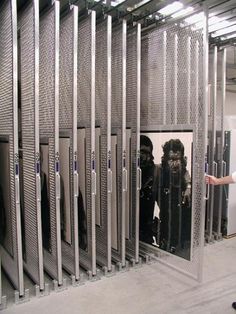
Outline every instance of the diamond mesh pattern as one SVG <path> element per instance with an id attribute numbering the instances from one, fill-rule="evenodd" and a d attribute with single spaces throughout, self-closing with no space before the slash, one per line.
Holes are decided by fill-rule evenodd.
<path id="1" fill-rule="evenodd" d="M 214 159 L 215 133 L 215 128 L 214 124 L 215 120 L 215 116 L 213 99 L 214 87 L 214 51 L 210 51 L 209 54 L 209 85 L 210 83 L 209 91 L 210 95 L 209 100 L 210 98 L 208 117 L 208 153 L 207 155 L 208 159 L 207 161 L 209 165 L 209 174 L 213 174 L 214 169 L 214 165 L 213 163 Z M 214 201 L 214 195 L 212 194 L 214 190 L 214 186 L 210 186 L 210 197 L 208 201 L 207 200 L 206 215 L 206 233 L 210 236 L 212 231 L 213 217 L 213 211 L 212 212 L 210 211 L 213 210 Z"/>
<path id="2" fill-rule="evenodd" d="M 55 82 L 55 12 L 53 8 L 40 18 L 40 63 L 39 82 L 40 86 L 39 91 L 39 104 L 40 138 L 49 138 L 49 188 L 50 210 L 51 243 L 51 252 L 44 250 L 44 261 L 46 269 L 52 274 L 54 278 L 58 278 L 57 244 L 57 236 L 56 232 L 57 228 L 56 217 L 56 197 L 54 160 L 55 154 L 55 144 L 54 140 L 55 136 L 55 94 L 54 90 Z"/>
<path id="3" fill-rule="evenodd" d="M 14 145 L 13 131 L 14 125 L 13 118 L 13 41 L 12 18 L 12 14 L 10 1 L 2 1 L 0 5 L 0 52 L 1 50 L 0 59 L 0 71 L 1 75 L 0 80 L 0 134 L 8 136 L 9 142 L 9 149 L 10 171 L 9 175 L 10 181 L 10 207 L 6 209 L 6 220 L 7 226 L 6 235 L 3 248 L 1 252 L 2 256 L 2 265 L 9 275 L 16 288 L 19 289 L 18 266 L 18 260 L 17 231 L 16 216 L 15 193 L 15 182 L 14 175 L 15 171 L 14 166 Z"/>
<path id="4" fill-rule="evenodd" d="M 34 9 L 32 4 L 30 4 L 19 17 L 21 48 L 20 57 L 21 55 L 21 105 L 22 127 L 22 138 L 23 160 L 23 181 L 24 207 L 25 247 L 25 252 L 26 256 L 25 260 L 26 264 L 26 268 L 32 278 L 34 279 L 35 283 L 39 284 L 39 264 L 38 241 L 37 212 L 37 206 L 36 202 L 37 198 L 36 191 L 35 164 L 35 121 L 34 117 L 35 111 L 35 86 L 34 82 L 35 78 L 35 66 L 34 62 L 35 50 L 34 15 Z"/>
<path id="5" fill-rule="evenodd" d="M 194 165 L 192 198 L 192 215 L 193 219 L 192 232 L 192 239 L 191 262 L 177 258 L 173 255 L 168 255 L 162 252 L 161 256 L 166 258 L 164 262 L 193 275 L 197 277 L 201 258 L 200 238 L 201 239 L 202 204 L 204 189 L 202 184 L 203 178 L 204 150 L 202 149 L 205 143 L 204 134 L 204 129 L 205 125 L 204 118 L 205 111 L 204 98 L 204 88 L 203 83 L 204 79 L 203 64 L 204 57 L 203 40 L 203 30 L 194 31 L 182 28 L 177 25 L 168 25 L 163 27 L 152 30 L 144 35 L 142 42 L 142 65 L 141 69 L 142 73 L 141 92 L 141 129 L 145 130 L 147 128 L 161 129 L 163 125 L 168 125 L 169 130 L 182 127 L 183 126 L 194 127 L 194 141 L 193 164 Z M 188 72 L 187 51 L 186 46 L 190 45 L 190 73 Z M 187 108 L 187 95 L 190 95 L 189 104 L 190 108 Z M 152 248 L 146 248 L 147 251 L 156 251 Z M 189 85 L 190 91 L 186 90 Z M 166 33 L 166 42 L 164 38 Z"/>
<path id="6" fill-rule="evenodd" d="M 122 131 L 122 93 L 122 26 L 120 26 L 113 31 L 112 40 L 112 100 L 111 117 L 111 121 L 112 133 L 117 135 L 117 197 L 118 201 L 117 212 L 118 212 L 117 217 L 117 233 L 117 251 L 113 250 L 113 257 L 120 261 L 121 261 L 121 232 L 122 210 Z"/>
<path id="7" fill-rule="evenodd" d="M 92 269 L 92 228 L 95 228 L 95 225 L 92 225 L 92 205 L 91 198 L 92 200 L 91 191 L 91 40 L 92 32 L 91 19 L 90 15 L 89 17 L 79 23 L 78 36 L 78 43 L 79 47 L 78 54 L 78 121 L 78 127 L 86 127 L 86 202 L 87 216 L 87 251 L 80 249 L 80 261 L 81 265 L 87 269 Z M 80 162 L 78 159 L 78 173 L 80 173 Z"/>
<path id="8" fill-rule="evenodd" d="M 67 134 L 69 131 L 70 139 L 70 150 L 72 153 L 73 137 L 72 131 L 73 125 L 73 12 L 71 12 L 61 21 L 60 34 L 60 100 L 59 119 L 60 130 L 67 130 Z M 71 152 L 70 157 L 70 194 L 71 204 L 70 208 L 72 243 L 72 245 L 68 245 L 62 241 L 62 245 L 63 265 L 71 274 L 75 274 L 75 264 L 74 262 L 75 258 L 74 229 L 74 215 L 73 190 L 73 161 L 72 159 L 73 155 Z"/>
<path id="9" fill-rule="evenodd" d="M 107 106 L 107 64 L 108 60 L 107 47 L 107 19 L 102 24 L 97 25 L 96 32 L 96 124 L 100 127 L 101 131 L 100 158 L 100 181 L 99 179 L 101 193 L 100 197 L 101 203 L 101 226 L 96 226 L 96 240 L 98 244 L 97 247 L 97 259 L 99 263 L 107 266 L 108 263 L 107 258 L 107 240 L 108 234 L 107 230 L 108 226 L 107 215 L 107 151 Z"/>
<path id="10" fill-rule="evenodd" d="M 129 224 L 130 229 L 129 232 L 130 234 L 129 241 L 126 242 L 127 250 L 134 254 L 135 248 L 135 239 L 137 235 L 135 231 L 136 217 L 137 206 L 136 201 L 136 192 L 137 194 L 136 185 L 136 158 L 137 136 L 137 72 L 137 30 L 136 28 L 128 33 L 127 40 L 127 128 L 131 128 L 131 149 L 130 153 L 131 159 L 130 177 L 131 179 L 129 188 L 130 198 L 130 202 L 127 202 L 126 206 L 126 210 L 127 210 L 131 219 Z"/>

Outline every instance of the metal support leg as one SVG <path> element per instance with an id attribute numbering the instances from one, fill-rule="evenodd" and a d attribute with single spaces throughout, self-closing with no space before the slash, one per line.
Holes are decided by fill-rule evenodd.
<path id="1" fill-rule="evenodd" d="M 25 292 L 23 296 L 20 296 L 19 291 L 15 291 L 14 296 L 15 294 L 15 303 L 16 305 L 24 303 L 30 301 L 29 293 L 29 289 L 25 289 Z"/>

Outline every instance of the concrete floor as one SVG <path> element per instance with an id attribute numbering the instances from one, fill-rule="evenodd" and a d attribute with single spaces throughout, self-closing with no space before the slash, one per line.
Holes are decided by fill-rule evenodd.
<path id="1" fill-rule="evenodd" d="M 112 277 L 104 278 L 95 282 L 87 282 L 83 286 L 75 288 L 71 287 L 61 292 L 51 292 L 50 296 L 38 298 L 34 297 L 29 302 L 18 305 L 12 305 L 2 312 L 5 314 L 55 314 L 77 313 L 88 314 L 146 314 L 158 313 L 163 314 L 171 313 L 180 314 L 190 313 L 199 314 L 221 314 L 236 313 L 236 311 L 231 307 L 231 303 L 236 300 L 236 238 L 233 238 L 205 246 L 204 271 L 203 282 L 200 284 L 158 263 L 153 263 L 149 265 L 144 265 L 126 272 L 120 273 Z"/>

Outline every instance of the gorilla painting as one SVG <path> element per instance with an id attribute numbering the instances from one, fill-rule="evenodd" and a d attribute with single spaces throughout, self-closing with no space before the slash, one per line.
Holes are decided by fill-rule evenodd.
<path id="1" fill-rule="evenodd" d="M 187 158 L 185 155 L 185 145 L 187 148 L 188 157 L 191 161 L 192 147 L 192 132 L 183 133 L 167 132 L 163 134 L 160 132 L 151 132 L 140 135 L 140 165 L 142 172 L 142 185 L 140 193 L 140 240 L 146 243 L 160 248 L 169 252 L 185 258 L 190 259 L 191 227 L 191 178 L 190 173 L 187 169 Z M 189 168 L 192 168 L 190 163 Z"/>
<path id="2" fill-rule="evenodd" d="M 152 244 L 154 239 L 155 233 L 153 229 L 154 225 L 154 219 L 153 217 L 155 204 L 157 200 L 158 174 L 158 166 L 154 164 L 154 158 L 152 154 L 153 149 L 153 145 L 150 139 L 146 135 L 141 135 L 140 140 L 140 164 L 142 172 L 142 185 L 140 193 L 140 240 L 149 244 Z"/>
<path id="3" fill-rule="evenodd" d="M 163 154 L 160 169 L 159 194 L 158 202 L 160 209 L 160 247 L 173 253 L 180 251 L 190 245 L 191 219 L 191 178 L 189 173 L 186 168 L 187 164 L 187 160 L 184 154 L 184 147 L 182 143 L 179 139 L 171 139 L 163 145 Z"/>

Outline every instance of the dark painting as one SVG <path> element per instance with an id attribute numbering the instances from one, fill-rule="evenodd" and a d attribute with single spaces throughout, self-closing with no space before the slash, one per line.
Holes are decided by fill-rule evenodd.
<path id="1" fill-rule="evenodd" d="M 142 132 L 140 139 L 140 164 L 142 172 L 142 187 L 140 193 L 140 240 L 148 244 L 190 260 L 191 242 L 191 221 L 192 217 L 191 192 L 192 181 L 191 178 L 193 133 L 188 131 L 180 132 L 158 132 Z"/>

